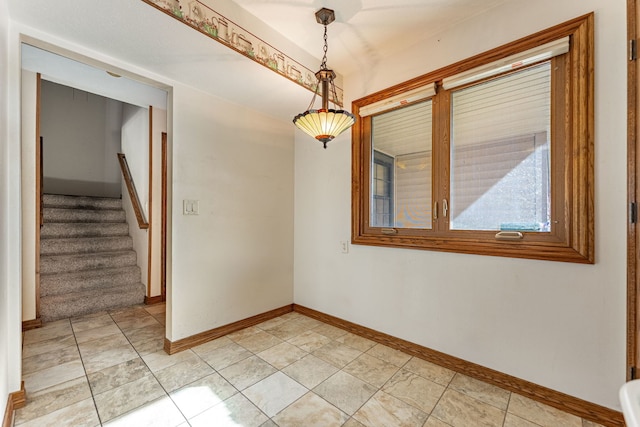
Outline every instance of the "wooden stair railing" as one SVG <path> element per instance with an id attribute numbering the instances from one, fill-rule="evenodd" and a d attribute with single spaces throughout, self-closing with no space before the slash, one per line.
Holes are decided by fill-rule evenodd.
<path id="1" fill-rule="evenodd" d="M 39 138 L 39 147 L 40 153 L 38 161 L 39 161 L 38 188 L 39 186 L 39 225 L 41 229 L 44 224 L 44 210 L 43 206 L 44 202 L 43 201 L 44 197 L 43 180 L 43 173 L 44 175 L 43 166 L 43 138 L 41 135 Z"/>
<path id="2" fill-rule="evenodd" d="M 143 211 L 141 205 L 138 194 L 135 187 L 125 155 L 122 153 L 117 153 L 121 169 L 128 191 L 132 204 L 139 228 L 142 229 L 149 229 L 149 224 L 144 217 Z"/>

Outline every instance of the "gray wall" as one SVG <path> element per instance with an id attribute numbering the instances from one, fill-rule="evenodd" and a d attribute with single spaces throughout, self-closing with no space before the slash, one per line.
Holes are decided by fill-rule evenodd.
<path id="1" fill-rule="evenodd" d="M 44 169 L 44 193 L 112 197 L 121 197 L 121 176 L 116 153 L 120 150 L 120 133 L 122 122 L 122 103 L 87 92 L 43 80 L 41 99 L 41 134 L 44 139 L 43 149 Z"/>

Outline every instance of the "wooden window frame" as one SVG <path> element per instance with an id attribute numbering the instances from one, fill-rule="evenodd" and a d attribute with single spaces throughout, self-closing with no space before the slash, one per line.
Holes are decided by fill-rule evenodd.
<path id="1" fill-rule="evenodd" d="M 590 13 L 548 29 L 354 101 L 351 109 L 358 119 L 352 129 L 352 244 L 405 248 L 593 264 L 595 260 L 594 225 L 594 65 L 593 42 L 594 14 Z M 359 117 L 360 108 L 435 82 L 440 89 L 433 99 L 433 200 L 441 203 L 442 199 L 449 200 L 450 122 L 450 92 L 441 88 L 440 84 L 444 78 L 514 55 L 567 36 L 571 39 L 569 53 L 552 58 L 552 70 L 558 65 L 564 72 L 552 79 L 552 103 L 556 108 L 552 114 L 551 193 L 552 225 L 550 233 L 524 232 L 521 240 L 496 240 L 496 232 L 456 230 L 449 230 L 448 219 L 439 215 L 431 230 L 419 230 L 402 228 L 386 229 L 369 226 L 371 126 L 371 117 Z M 446 171 L 446 177 L 437 171 Z"/>

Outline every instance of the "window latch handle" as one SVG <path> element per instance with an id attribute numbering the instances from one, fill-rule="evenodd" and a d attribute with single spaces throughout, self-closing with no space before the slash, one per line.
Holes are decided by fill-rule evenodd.
<path id="1" fill-rule="evenodd" d="M 434 202 L 433 213 L 433 219 L 436 220 L 438 219 L 438 202 L 436 201 Z"/>
<path id="2" fill-rule="evenodd" d="M 398 233 L 398 230 L 394 228 L 382 228 L 381 233 L 382 231 L 382 234 L 390 235 L 394 235 Z"/>
<path id="3" fill-rule="evenodd" d="M 513 231 L 501 231 L 496 234 L 495 237 L 496 240 L 521 240 L 523 239 L 523 235 L 521 232 Z"/>
<path id="4" fill-rule="evenodd" d="M 447 199 L 443 199 L 442 201 L 443 205 L 443 217 L 445 217 L 446 219 L 448 212 L 448 204 Z"/>

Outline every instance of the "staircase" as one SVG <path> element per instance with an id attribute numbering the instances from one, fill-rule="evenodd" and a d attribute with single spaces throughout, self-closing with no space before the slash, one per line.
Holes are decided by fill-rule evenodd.
<path id="1" fill-rule="evenodd" d="M 121 199 L 52 195 L 44 195 L 43 204 L 44 225 L 41 230 L 40 257 L 40 316 L 44 322 L 143 303 L 146 289 L 141 282 L 141 273 L 136 261 L 132 238 L 128 234 L 128 227 Z"/>

